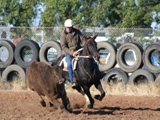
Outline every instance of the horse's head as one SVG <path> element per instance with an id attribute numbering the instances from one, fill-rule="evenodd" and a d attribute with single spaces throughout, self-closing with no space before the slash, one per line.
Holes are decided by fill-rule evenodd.
<path id="1" fill-rule="evenodd" d="M 100 57 L 99 54 L 98 50 L 97 49 L 97 44 L 95 40 L 95 39 L 97 36 L 92 37 L 94 38 L 89 37 L 91 38 L 88 38 L 85 44 L 85 48 L 88 55 L 93 58 L 96 62 L 98 62 Z"/>

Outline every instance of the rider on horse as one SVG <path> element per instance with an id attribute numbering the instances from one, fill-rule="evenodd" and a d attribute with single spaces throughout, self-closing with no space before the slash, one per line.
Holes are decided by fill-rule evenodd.
<path id="1" fill-rule="evenodd" d="M 64 24 L 65 28 L 64 32 L 62 32 L 60 39 L 61 46 L 66 55 L 67 67 L 69 75 L 70 81 L 72 84 L 72 86 L 73 88 L 76 84 L 75 85 L 76 79 L 73 74 L 72 63 L 72 59 L 78 55 L 78 54 L 79 53 L 75 52 L 81 48 L 83 47 L 80 45 L 84 45 L 84 44 L 87 39 L 88 38 L 83 35 L 82 34 L 79 30 L 74 28 L 73 25 L 73 21 L 71 19 L 67 19 Z"/>

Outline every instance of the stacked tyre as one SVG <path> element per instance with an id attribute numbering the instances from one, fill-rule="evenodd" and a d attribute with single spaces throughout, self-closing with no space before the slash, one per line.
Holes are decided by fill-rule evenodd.
<path id="1" fill-rule="evenodd" d="M 54 41 L 50 41 L 43 44 L 41 48 L 40 47 L 38 43 L 32 40 L 23 40 L 21 41 L 15 46 L 11 41 L 7 40 L 0 40 L 0 49 L 5 48 L 6 51 L 1 50 L 1 57 L 2 59 L 2 55 L 6 55 L 7 58 L 4 60 L 1 59 L 0 62 L 0 68 L 1 74 L 0 76 L 4 82 L 11 81 L 13 80 L 13 75 L 17 75 L 22 81 L 26 81 L 25 76 L 25 72 L 27 67 L 31 65 L 31 64 L 34 60 L 39 61 L 45 62 L 49 64 L 50 61 L 47 58 L 48 51 L 50 48 L 54 48 L 54 50 L 56 53 L 55 59 L 60 56 L 62 51 L 60 46 L 58 42 Z"/>
<path id="2" fill-rule="evenodd" d="M 158 65 L 154 65 L 151 60 L 153 52 L 156 51 L 160 51 L 160 44 L 156 43 L 148 45 L 144 51 L 141 46 L 138 44 L 130 42 L 131 43 L 126 43 L 122 45 L 118 48 L 118 50 L 114 49 L 116 48 L 112 43 L 100 42 L 98 45 L 99 52 L 101 57 L 100 58 L 100 64 L 99 66 L 101 71 L 107 71 L 107 73 L 103 79 L 104 81 L 108 83 L 109 83 L 112 79 L 114 83 L 114 78 L 117 76 L 119 76 L 123 84 L 133 84 L 138 83 L 141 81 L 142 83 L 142 79 L 142 78 L 146 79 L 143 82 L 152 83 L 154 82 L 156 77 L 157 77 L 156 81 L 160 81 L 157 76 L 159 74 L 160 70 L 160 64 Z M 128 51 L 133 51 L 135 60 L 133 64 L 130 64 L 126 62 L 126 60 L 125 56 Z M 111 58 L 115 58 L 114 60 Z M 155 54 L 158 55 L 158 54 L 159 53 Z"/>
<path id="3" fill-rule="evenodd" d="M 103 79 L 106 83 L 110 83 L 111 79 L 113 81 L 118 75 L 121 79 L 119 80 L 124 84 L 130 84 L 137 83 L 138 81 L 142 76 L 146 78 L 148 83 L 151 83 L 155 81 L 155 77 L 157 82 L 159 81 L 160 76 L 158 76 L 158 75 L 160 71 L 160 65 L 155 66 L 151 62 L 151 56 L 154 51 L 160 51 L 160 43 L 156 43 L 148 45 L 144 51 L 141 46 L 135 43 L 129 42 L 131 43 L 126 43 L 120 46 L 121 47 L 116 47 L 115 45 L 110 42 L 98 42 L 97 46 L 100 56 L 100 62 L 99 67 L 101 71 L 106 71 L 106 74 Z M 17 72 L 19 77 L 24 81 L 25 81 L 25 72 L 27 67 L 35 60 L 44 62 L 48 64 L 51 64 L 52 60 L 53 60 L 60 56 L 63 52 L 61 48 L 60 43 L 56 41 L 50 41 L 46 42 L 41 46 L 36 42 L 32 40 L 21 40 L 16 46 L 11 42 L 8 40 L 0 40 L 0 49 L 1 47 L 0 55 L 2 58 L 2 53 L 4 54 L 2 47 L 4 47 L 8 50 L 5 54 L 9 57 L 5 60 L 0 59 L 0 69 L 1 73 L 0 76 L 4 81 L 8 81 L 10 80 L 12 75 L 10 74 L 13 72 Z M 125 54 L 126 56 L 127 51 L 133 51 L 134 55 L 135 61 L 133 64 L 128 64 L 125 59 Z M 31 56 L 27 59 L 25 57 L 27 56 Z"/>

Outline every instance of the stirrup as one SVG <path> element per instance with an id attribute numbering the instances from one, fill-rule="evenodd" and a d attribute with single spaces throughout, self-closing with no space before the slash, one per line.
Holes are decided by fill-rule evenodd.
<path id="1" fill-rule="evenodd" d="M 75 87 L 76 85 L 76 83 L 74 83 L 73 82 L 72 87 Z"/>
<path id="2" fill-rule="evenodd" d="M 76 89 L 77 85 L 76 83 L 73 83 L 72 86 L 73 89 Z"/>

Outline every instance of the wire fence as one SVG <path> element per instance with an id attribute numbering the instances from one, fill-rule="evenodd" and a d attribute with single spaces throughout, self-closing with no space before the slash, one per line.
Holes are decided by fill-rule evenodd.
<path id="1" fill-rule="evenodd" d="M 152 43 L 160 41 L 160 29 L 142 28 L 108 28 L 90 27 L 83 27 L 79 30 L 87 37 L 88 37 L 96 35 L 99 36 L 95 39 L 98 41 L 104 41 L 106 40 L 113 43 L 114 42 L 122 44 L 128 42 L 134 42 L 140 44 L 142 47 L 144 44 L 148 45 Z M 11 41 L 16 45 L 20 40 L 31 39 L 29 40 L 34 40 L 38 42 L 44 42 L 52 40 L 60 40 L 60 37 L 61 33 L 64 29 L 64 27 L 0 27 L 0 39 L 6 39 Z"/>
<path id="2" fill-rule="evenodd" d="M 106 28 L 88 27 L 84 27 L 79 30 L 87 37 L 97 35 L 96 41 L 108 41 L 112 43 L 116 43 L 117 48 L 121 45 L 128 42 L 133 42 L 137 43 L 143 47 L 144 48 L 151 44 L 152 43 L 159 42 L 160 45 L 160 29 L 142 28 Z M 5 42 L 1 40 L 9 40 L 18 46 L 17 43 L 21 41 L 22 40 L 33 40 L 37 42 L 44 42 L 42 43 L 52 40 L 60 40 L 60 36 L 64 29 L 64 27 L 0 27 L 0 39 L 0 43 Z M 22 55 L 23 57 L 24 63 L 22 63 L 23 66 L 26 61 L 27 66 L 29 61 L 33 58 L 33 50 L 27 47 L 20 52 L 22 53 L 15 56 L 17 57 L 19 55 L 20 59 Z M 3 66 L 5 64 L 4 63 L 10 56 L 8 49 L 2 45 L 2 47 L 0 44 L 0 61 Z M 108 56 L 110 55 L 108 50 L 104 48 L 103 48 L 99 51 L 101 59 L 106 63 L 102 65 L 108 66 L 106 61 L 110 58 Z M 51 60 L 55 59 L 58 52 L 52 48 L 49 48 L 46 54 L 48 54 L 46 56 L 48 61 L 53 61 Z M 160 58 L 160 54 L 159 50 L 155 50 L 154 53 L 157 57 L 158 59 Z M 1 76 L 3 69 L 0 68 L 0 79 L 2 78 Z M 132 55 L 128 53 L 128 59 Z M 12 50 L 10 49 L 10 51 L 14 51 Z M 16 64 L 18 63 L 16 60 Z M 38 54 L 39 53 L 35 54 L 38 55 Z M 52 54 L 55 53 L 57 53 L 56 54 Z"/>

